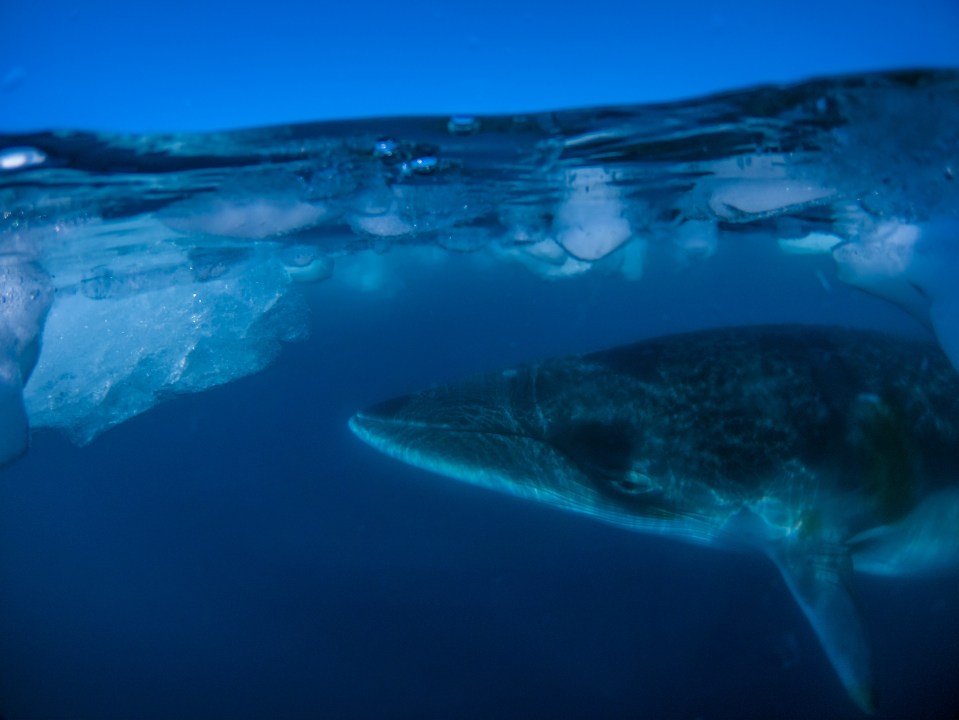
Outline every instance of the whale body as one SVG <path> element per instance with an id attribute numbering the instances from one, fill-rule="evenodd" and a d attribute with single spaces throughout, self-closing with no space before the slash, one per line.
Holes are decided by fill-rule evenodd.
<path id="1" fill-rule="evenodd" d="M 959 376 L 937 345 L 868 331 L 812 326 L 761 326 L 727 328 L 663 337 L 592 354 L 550 360 L 480 376 L 387 401 L 356 414 L 349 423 L 358 437 L 392 457 L 435 473 L 584 515 L 631 530 L 668 536 L 706 546 L 761 552 L 775 563 L 816 634 L 851 699 L 865 712 L 875 708 L 872 660 L 853 590 L 853 571 L 900 577 L 959 568 Z"/>

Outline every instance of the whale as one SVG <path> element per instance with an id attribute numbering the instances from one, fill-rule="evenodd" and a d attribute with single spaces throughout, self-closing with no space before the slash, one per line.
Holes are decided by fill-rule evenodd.
<path id="1" fill-rule="evenodd" d="M 348 423 L 357 437 L 385 454 L 417 468 L 638 532 L 668 537 L 714 549 L 761 553 L 775 565 L 806 618 L 852 702 L 867 714 L 877 709 L 874 663 L 854 586 L 857 572 L 899 578 L 954 572 L 959 566 L 959 375 L 937 343 L 867 330 L 825 326 L 773 325 L 718 328 L 655 338 L 590 354 L 550 359 L 484 374 L 382 402 L 355 414 Z"/>

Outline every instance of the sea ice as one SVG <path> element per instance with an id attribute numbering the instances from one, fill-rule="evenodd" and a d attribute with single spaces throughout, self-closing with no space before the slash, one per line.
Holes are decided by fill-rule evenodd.
<path id="1" fill-rule="evenodd" d="M 202 134 L 126 135 L 65 131 L 0 135 L 0 463 L 22 452 L 26 435 L 24 408 L 34 426 L 63 428 L 81 442 L 168 397 L 209 387 L 255 371 L 273 358 L 280 341 L 301 337 L 306 322 L 296 286 L 339 276 L 337 287 L 373 292 L 385 300 L 420 277 L 399 255 L 427 264 L 452 252 L 470 254 L 475 267 L 501 259 L 517 262 L 548 279 L 604 273 L 657 286 L 689 281 L 713 289 L 717 297 L 743 280 L 733 255 L 813 273 L 823 288 L 834 288 L 837 279 L 901 306 L 936 333 L 953 362 L 959 366 L 959 291 L 955 287 L 959 150 L 959 72 L 933 71 L 876 74 L 820 80 L 785 88 L 760 88 L 678 103 L 481 117 L 384 118 Z"/>
<path id="2" fill-rule="evenodd" d="M 202 390 L 262 369 L 279 351 L 279 341 L 297 340 L 306 333 L 306 310 L 299 295 L 287 293 L 288 275 L 282 264 L 256 252 L 214 278 L 153 288 L 146 291 L 98 299 L 79 293 L 60 295 L 46 319 L 44 351 L 24 392 L 27 410 L 33 426 L 62 428 L 77 442 L 86 442 L 108 428 L 147 409 L 168 396 Z"/>
<path id="3" fill-rule="evenodd" d="M 49 278 L 41 269 L 28 259 L 14 255 L 0 255 L 0 466 L 12 461 L 26 450 L 28 439 L 28 423 L 22 392 L 35 367 L 40 349 L 40 338 L 44 321 L 52 299 Z"/>
<path id="4" fill-rule="evenodd" d="M 767 180 L 734 181 L 721 184 L 715 189 L 709 202 L 710 208 L 719 218 L 729 221 L 746 221 L 770 215 L 799 210 L 806 206 L 828 199 L 836 192 L 832 189 L 808 182 L 785 179 L 781 180 L 765 179 Z"/>
<path id="5" fill-rule="evenodd" d="M 959 221 L 941 219 L 920 225 L 893 221 L 883 222 L 854 242 L 841 245 L 833 251 L 840 280 L 895 303 L 933 328 L 945 352 L 959 369 L 959 288 L 956 284 L 955 271 L 959 258 L 956 242 L 959 238 Z"/>
<path id="6" fill-rule="evenodd" d="M 624 218 L 624 207 L 618 191 L 612 183 L 612 175 L 600 168 L 583 168 L 570 173 L 568 195 L 559 207 L 556 217 L 556 240 L 567 252 L 578 260 L 590 262 L 598 260 L 615 251 L 630 239 L 631 231 L 628 221 Z"/>
<path id="7" fill-rule="evenodd" d="M 201 202 L 189 201 L 173 206 L 163 214 L 163 220 L 172 228 L 185 233 L 203 233 L 226 237 L 257 240 L 288 234 L 317 224 L 329 214 L 329 209 L 321 204 L 307 203 L 289 199 L 241 198 L 233 200 L 227 198 L 205 199 Z"/>

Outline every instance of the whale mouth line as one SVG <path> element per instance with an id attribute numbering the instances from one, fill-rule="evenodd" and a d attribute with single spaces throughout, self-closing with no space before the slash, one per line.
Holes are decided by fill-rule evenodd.
<path id="1" fill-rule="evenodd" d="M 349 426 L 352 431 L 363 439 L 374 438 L 383 434 L 376 432 L 376 428 L 386 431 L 392 429 L 419 430 L 431 433 L 452 433 L 464 435 L 491 436 L 509 438 L 522 438 L 530 441 L 546 444 L 543 440 L 526 433 L 508 430 L 500 430 L 452 425 L 425 420 L 386 417 L 375 415 L 369 415 L 364 411 L 353 414 L 349 421 Z"/>

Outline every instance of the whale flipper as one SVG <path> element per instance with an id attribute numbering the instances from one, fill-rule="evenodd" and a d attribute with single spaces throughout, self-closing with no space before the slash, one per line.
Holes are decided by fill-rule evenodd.
<path id="1" fill-rule="evenodd" d="M 770 555 L 779 569 L 788 587 L 810 624 L 849 695 L 865 713 L 875 712 L 875 694 L 871 655 L 860 615 L 851 591 L 852 559 L 848 549 L 835 545 L 798 541 L 781 543 L 770 551 Z"/>
<path id="2" fill-rule="evenodd" d="M 943 350 L 952 362 L 953 366 L 959 369 L 959 289 L 953 289 L 950 293 L 941 295 L 930 308 L 930 317 L 933 328 Z"/>

